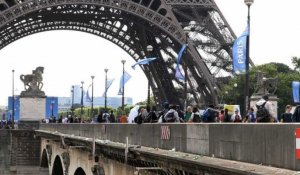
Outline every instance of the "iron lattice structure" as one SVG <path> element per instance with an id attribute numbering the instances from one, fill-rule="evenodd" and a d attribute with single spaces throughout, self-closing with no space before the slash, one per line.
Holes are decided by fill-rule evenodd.
<path id="1" fill-rule="evenodd" d="M 232 69 L 231 62 L 231 47 L 234 40 L 235 36 L 216 4 L 213 0 L 0 0 L 0 49 L 16 40 L 35 33 L 52 30 L 73 30 L 87 32 L 104 38 L 114 43 L 124 50 L 136 60 L 149 55 L 159 57 L 149 65 L 151 66 L 141 66 L 150 82 L 153 93 L 157 104 L 166 101 L 183 106 L 186 98 L 190 103 L 194 103 L 199 105 L 218 104 L 217 93 L 218 87 L 216 81 L 216 77 L 230 74 Z M 181 68 L 187 76 L 187 84 L 185 92 L 185 82 L 179 81 L 174 77 L 177 55 L 181 47 L 184 43 L 188 43 L 188 47 L 182 59 Z M 147 53 L 146 45 L 152 45 L 154 49 L 151 53 Z M 197 22 L 191 25 L 190 21 Z"/>

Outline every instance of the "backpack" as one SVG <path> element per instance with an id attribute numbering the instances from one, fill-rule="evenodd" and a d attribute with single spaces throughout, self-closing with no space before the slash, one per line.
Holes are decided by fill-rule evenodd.
<path id="1" fill-rule="evenodd" d="M 134 119 L 134 122 L 138 124 L 142 124 L 143 122 L 142 113 L 139 113 L 138 116 L 137 115 Z"/>
<path id="2" fill-rule="evenodd" d="M 162 121 L 167 122 L 175 122 L 175 117 L 174 112 L 168 112 L 163 118 L 164 120 Z"/>
<path id="3" fill-rule="evenodd" d="M 207 108 L 204 112 L 202 116 L 203 123 L 204 122 L 214 122 L 214 119 L 219 116 L 218 115 L 219 112 L 211 108 Z"/>
<path id="4" fill-rule="evenodd" d="M 111 121 L 109 120 L 110 116 L 108 113 L 103 113 L 102 116 L 102 122 L 107 123 L 105 122 Z"/>
<path id="5" fill-rule="evenodd" d="M 150 111 L 147 116 L 144 120 L 144 123 L 152 123 L 157 121 L 158 120 L 157 117 L 156 113 L 154 111 Z"/>
<path id="6" fill-rule="evenodd" d="M 257 110 L 256 115 L 258 120 L 264 119 L 265 118 L 269 118 L 269 113 L 265 107 L 265 104 L 268 102 L 265 102 L 261 105 L 256 105 Z"/>
<path id="7" fill-rule="evenodd" d="M 201 117 L 198 113 L 194 113 L 193 115 L 193 119 L 192 122 L 197 123 L 201 122 Z"/>

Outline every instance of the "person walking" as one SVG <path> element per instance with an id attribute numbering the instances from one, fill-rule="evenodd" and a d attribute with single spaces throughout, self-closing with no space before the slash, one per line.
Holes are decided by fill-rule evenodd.
<path id="1" fill-rule="evenodd" d="M 268 95 L 264 95 L 256 104 L 257 111 L 256 112 L 256 118 L 257 122 L 273 122 L 275 119 L 273 110 L 272 105 L 272 104 L 269 100 L 268 102 L 269 98 Z"/>

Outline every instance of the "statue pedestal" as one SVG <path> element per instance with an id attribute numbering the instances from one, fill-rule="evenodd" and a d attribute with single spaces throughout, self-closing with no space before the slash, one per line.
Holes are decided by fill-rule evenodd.
<path id="1" fill-rule="evenodd" d="M 38 97 L 34 98 L 35 97 L 20 97 L 20 121 L 37 121 L 41 122 L 44 118 L 45 120 L 46 110 L 45 112 L 46 106 L 46 98 L 42 98 Z"/>
<path id="2" fill-rule="evenodd" d="M 272 106 L 274 114 L 276 119 L 278 119 L 277 113 L 278 109 L 278 99 L 276 95 L 272 95 L 268 96 L 269 98 L 268 102 L 269 100 L 272 103 L 273 107 Z M 250 107 L 253 107 L 256 113 L 256 102 L 260 100 L 262 97 L 262 95 L 253 95 L 255 96 L 251 96 L 250 101 Z"/>

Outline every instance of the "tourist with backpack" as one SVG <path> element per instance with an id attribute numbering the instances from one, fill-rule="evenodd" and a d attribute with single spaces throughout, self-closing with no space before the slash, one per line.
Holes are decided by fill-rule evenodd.
<path id="1" fill-rule="evenodd" d="M 169 108 L 170 108 L 168 112 L 163 116 L 163 120 L 161 121 L 168 123 L 180 122 L 179 116 L 177 111 L 176 110 L 176 106 L 174 105 L 170 105 Z"/>
<path id="2" fill-rule="evenodd" d="M 257 122 L 265 123 L 266 122 L 270 122 L 274 121 L 274 116 L 272 107 L 272 103 L 268 101 L 269 99 L 270 98 L 266 95 L 264 95 L 256 104 L 256 118 Z"/>
<path id="3" fill-rule="evenodd" d="M 210 105 L 203 113 L 202 117 L 201 117 L 203 122 L 208 123 L 216 122 L 219 114 L 219 111 L 215 109 L 214 110 L 214 105 Z"/>
<path id="4" fill-rule="evenodd" d="M 102 115 L 101 123 L 110 123 L 110 116 L 107 110 L 106 109 Z"/>

